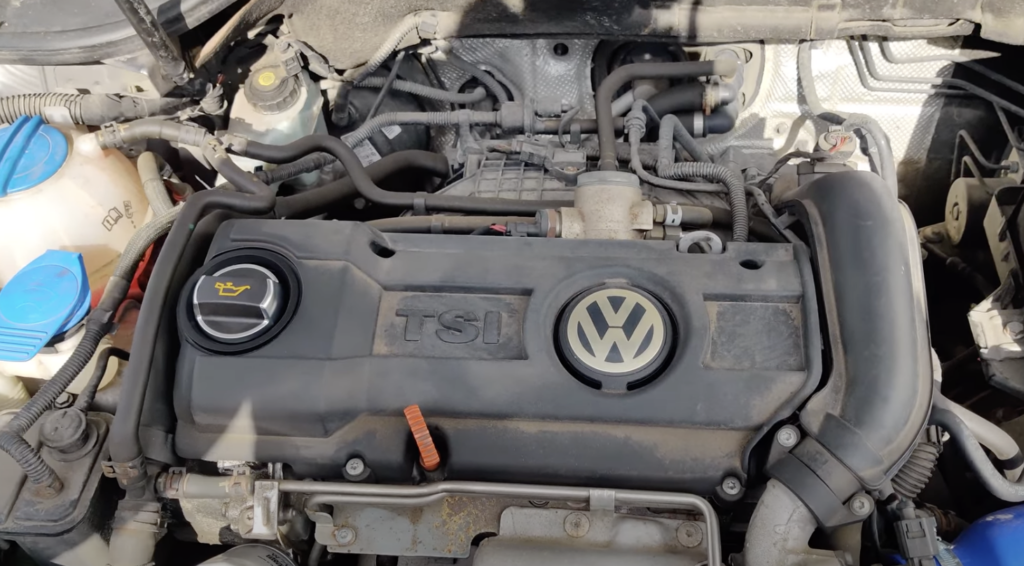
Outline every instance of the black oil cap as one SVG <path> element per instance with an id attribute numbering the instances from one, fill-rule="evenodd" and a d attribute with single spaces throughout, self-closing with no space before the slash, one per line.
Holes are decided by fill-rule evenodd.
<path id="1" fill-rule="evenodd" d="M 279 279 L 269 270 L 256 264 L 239 264 L 224 268 L 211 275 L 204 275 L 196 283 L 192 298 L 193 313 L 199 328 L 209 337 L 221 343 L 237 343 L 250 341 L 264 334 L 279 320 L 286 302 Z"/>

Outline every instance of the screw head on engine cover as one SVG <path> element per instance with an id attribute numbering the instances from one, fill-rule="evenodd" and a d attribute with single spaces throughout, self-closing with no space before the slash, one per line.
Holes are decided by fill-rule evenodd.
<path id="1" fill-rule="evenodd" d="M 358 458 L 351 458 L 346 464 L 346 473 L 353 475 L 359 475 L 365 470 L 365 465 L 362 459 Z"/>
<path id="2" fill-rule="evenodd" d="M 786 448 L 790 448 L 796 445 L 800 437 L 799 432 L 794 427 L 788 426 L 784 426 L 776 433 L 776 441 L 782 446 Z"/>
<path id="3" fill-rule="evenodd" d="M 673 323 L 662 303 L 649 292 L 627 284 L 607 284 L 586 290 L 578 295 L 564 308 L 558 321 L 557 336 L 558 349 L 563 362 L 578 379 L 589 386 L 606 391 L 619 392 L 634 390 L 655 379 L 667 363 L 675 340 Z"/>
<path id="4" fill-rule="evenodd" d="M 738 478 L 730 476 L 724 479 L 721 487 L 724 493 L 731 496 L 738 495 L 742 489 L 742 485 Z"/>
<path id="5" fill-rule="evenodd" d="M 873 502 L 870 496 L 860 493 L 853 496 L 848 503 L 848 507 L 853 514 L 857 516 L 865 516 L 871 513 L 873 509 Z"/>

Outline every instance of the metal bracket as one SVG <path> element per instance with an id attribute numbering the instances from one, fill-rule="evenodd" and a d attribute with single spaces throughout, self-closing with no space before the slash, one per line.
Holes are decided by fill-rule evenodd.
<path id="1" fill-rule="evenodd" d="M 276 540 L 278 536 L 278 521 L 280 505 L 280 494 L 277 481 L 257 481 L 254 488 L 253 505 L 253 519 L 251 532 L 242 534 L 244 539 Z"/>

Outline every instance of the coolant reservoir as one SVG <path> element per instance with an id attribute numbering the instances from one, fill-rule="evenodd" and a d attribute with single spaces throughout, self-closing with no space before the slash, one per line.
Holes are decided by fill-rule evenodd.
<path id="1" fill-rule="evenodd" d="M 148 207 L 137 172 L 127 158 L 118 151 L 100 149 L 94 135 L 75 128 L 60 128 L 43 124 L 41 117 L 24 116 L 0 130 L 0 287 L 4 286 L 22 268 L 49 249 L 82 253 L 89 281 L 94 293 L 102 289 L 130 238 L 145 221 Z"/>

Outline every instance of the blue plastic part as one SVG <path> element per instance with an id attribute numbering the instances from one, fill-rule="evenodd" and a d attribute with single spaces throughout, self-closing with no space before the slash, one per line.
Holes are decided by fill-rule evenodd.
<path id="1" fill-rule="evenodd" d="M 69 330 L 86 316 L 90 307 L 91 293 L 82 254 L 72 252 L 48 250 L 17 273 L 0 292 L 0 360 L 17 362 L 29 360 L 55 336 Z"/>
<path id="2" fill-rule="evenodd" d="M 67 140 L 59 130 L 44 124 L 41 116 L 22 116 L 11 125 L 0 129 L 0 198 L 35 187 L 53 176 L 67 160 L 69 148 Z"/>
<path id="3" fill-rule="evenodd" d="M 952 547 L 953 552 L 960 560 L 963 566 L 1016 566 L 1024 564 L 1024 504 L 987 515 L 976 521 L 956 539 Z"/>

